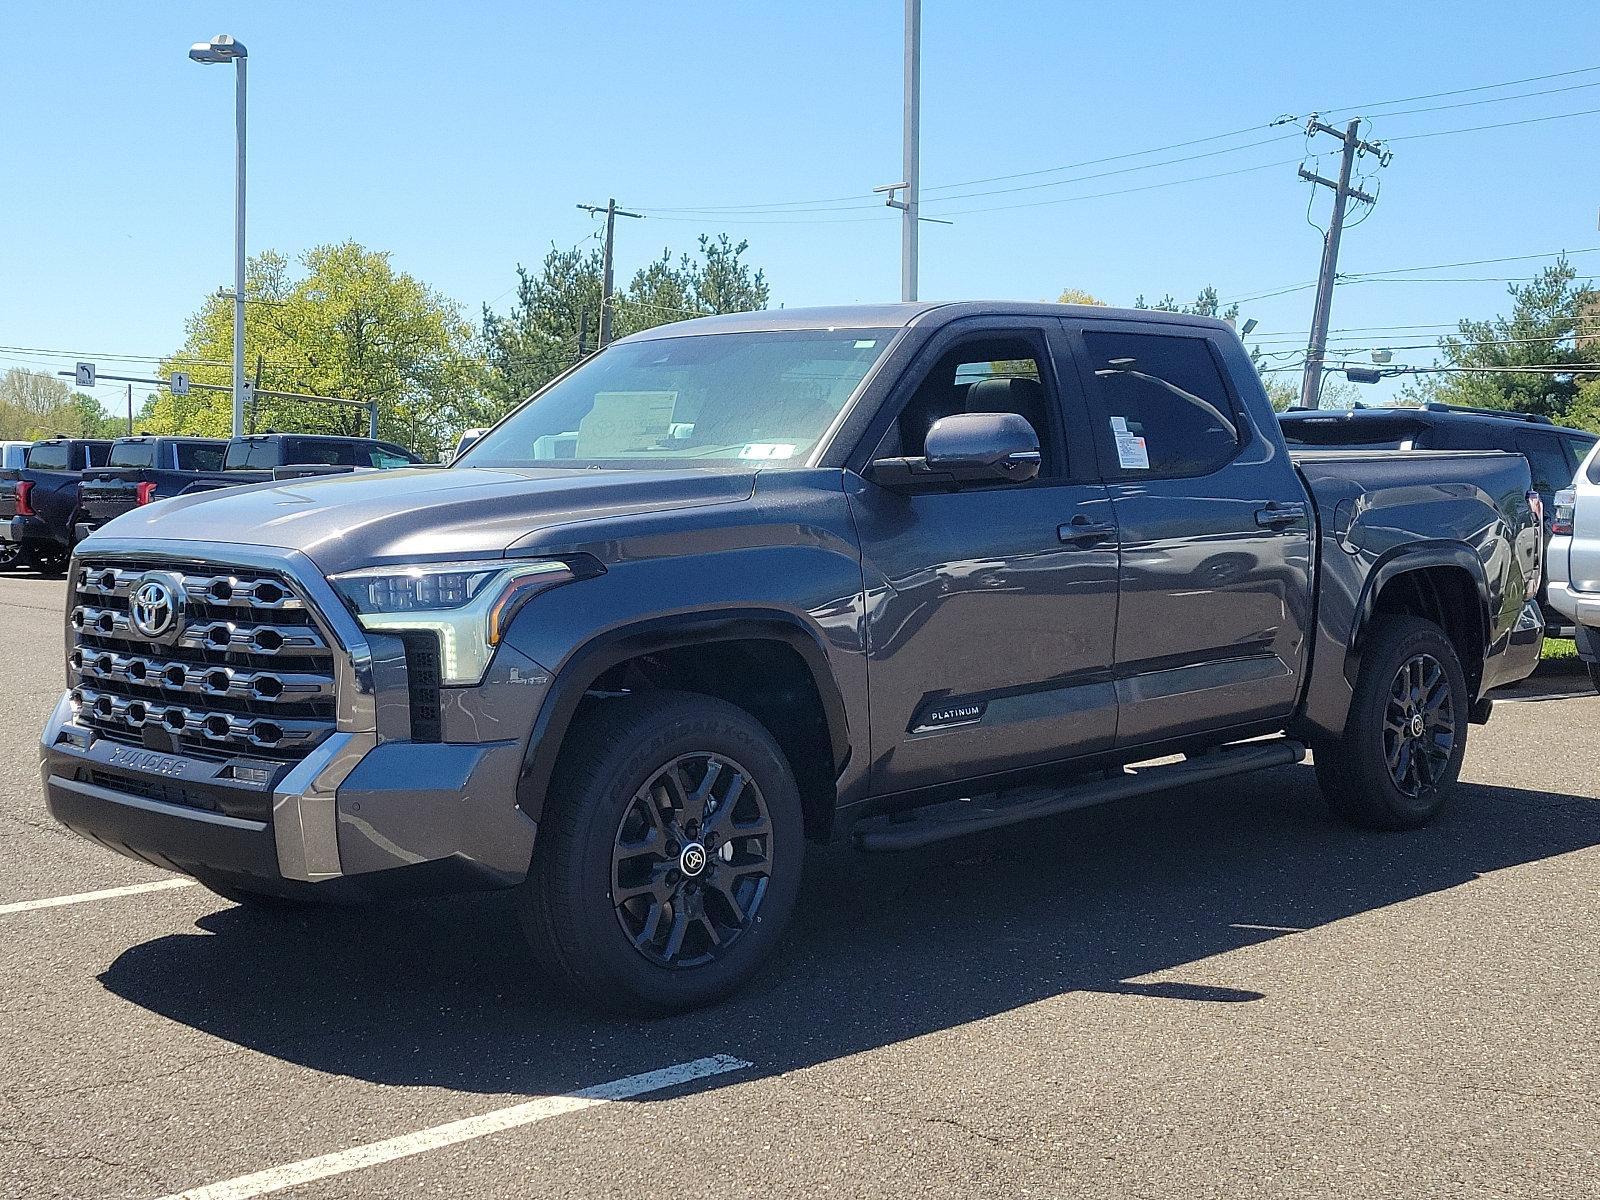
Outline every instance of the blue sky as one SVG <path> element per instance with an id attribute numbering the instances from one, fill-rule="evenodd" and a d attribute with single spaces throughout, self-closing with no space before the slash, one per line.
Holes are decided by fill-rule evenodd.
<path id="1" fill-rule="evenodd" d="M 226 30 L 251 48 L 250 248 L 290 251 L 349 237 L 381 250 L 475 314 L 483 301 L 506 304 L 515 266 L 594 233 L 578 202 L 618 201 L 653 214 L 619 229 L 619 273 L 707 231 L 747 238 L 779 301 L 790 306 L 894 298 L 898 293 L 898 225 L 869 192 L 900 175 L 900 2 L 406 3 L 57 4 L 9 0 L 0 16 L 6 68 L 0 75 L 0 367 L 71 365 L 43 351 L 93 351 L 102 371 L 138 372 L 136 360 L 174 350 L 200 297 L 231 279 L 232 70 L 189 63 L 187 44 Z M 1600 71 L 1412 103 L 1380 102 L 1600 66 L 1600 6 L 1578 0 L 1542 5 L 1537 19 L 1489 2 L 1234 5 L 924 0 L 923 186 L 1028 173 L 1239 130 L 1238 136 L 1151 156 L 946 190 L 955 195 L 1044 183 L 1050 186 L 928 205 L 962 215 L 923 230 L 922 296 L 1050 298 L 1070 284 L 1117 304 L 1215 285 L 1225 297 L 1258 295 L 1315 278 L 1321 238 L 1306 222 L 1312 187 L 1295 178 L 1303 138 L 1228 150 L 1290 131 L 1266 126 L 1281 114 L 1378 112 L 1366 136 L 1391 140 L 1396 154 L 1371 217 L 1347 233 L 1340 269 L 1351 273 L 1600 246 L 1600 113 L 1433 138 L 1412 135 L 1600 109 Z M 1503 308 L 1504 282 L 1347 283 L 1335 295 L 1334 328 L 1437 325 Z M 1293 352 L 1310 323 L 1311 289 L 1246 302 L 1265 350 Z M 701 215 L 660 210 L 861 197 L 813 209 Z M 1529 276 L 1539 262 L 1416 272 L 1419 279 Z M 1432 330 L 1347 335 L 1346 345 L 1417 345 Z M 1227 171 L 1234 175 L 1097 198 L 1082 197 Z M 1397 110 L 1488 100 L 1460 107 L 1402 115 Z M 1600 253 L 1573 259 L 1600 276 Z M 1427 350 L 1402 350 L 1395 360 L 1427 361 Z M 1229 150 L 1148 170 L 1145 164 Z"/>

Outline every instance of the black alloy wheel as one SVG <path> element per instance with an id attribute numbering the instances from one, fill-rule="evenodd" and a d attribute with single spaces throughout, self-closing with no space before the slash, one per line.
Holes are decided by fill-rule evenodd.
<path id="1" fill-rule="evenodd" d="M 1404 794 L 1415 799 L 1444 780 L 1454 752 L 1457 724 L 1452 690 L 1444 665 L 1430 654 L 1420 653 L 1407 660 L 1393 676 L 1383 730 L 1385 756 L 1394 785 Z"/>
<path id="2" fill-rule="evenodd" d="M 661 768 L 634 794 L 618 825 L 612 853 L 612 902 L 624 933 L 638 952 L 657 966 L 676 969 L 701 967 L 725 954 L 751 926 L 763 903 L 772 869 L 771 822 L 762 793 L 747 770 L 724 754 L 700 753 L 680 756 Z"/>

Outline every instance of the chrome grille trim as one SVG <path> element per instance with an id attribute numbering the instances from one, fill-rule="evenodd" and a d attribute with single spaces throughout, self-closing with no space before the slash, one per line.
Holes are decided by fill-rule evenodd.
<path id="1" fill-rule="evenodd" d="M 311 746 L 331 732 L 330 720 L 299 720 L 221 712 L 115 694 L 81 686 L 71 692 L 77 718 L 96 729 L 115 724 L 137 731 L 148 725 L 159 726 L 175 736 L 202 738 L 208 743 L 282 751 Z"/>
<path id="2" fill-rule="evenodd" d="M 99 735 L 130 744 L 205 757 L 248 757 L 276 764 L 298 761 L 338 728 L 341 654 L 295 579 L 282 569 L 237 568 L 211 563 L 199 569 L 154 553 L 103 558 L 86 545 L 70 576 L 74 589 L 68 616 L 68 678 L 75 720 Z M 141 634 L 131 623 L 132 599 L 141 579 L 152 571 L 178 589 L 181 626 L 157 642 Z"/>
<path id="3" fill-rule="evenodd" d="M 305 603 L 282 582 L 269 576 L 245 577 L 232 573 L 184 574 L 184 583 L 189 602 L 220 607 L 243 608 L 255 611 L 302 610 Z M 144 570 L 101 566 L 85 566 L 77 570 L 78 591 L 83 594 L 107 597 L 126 597 L 134 580 L 143 574 Z"/>
<path id="4" fill-rule="evenodd" d="M 266 623 L 241 623 L 224 620 L 211 620 L 187 625 L 175 644 L 181 648 L 196 650 L 219 650 L 250 654 L 291 656 L 328 653 L 330 647 L 315 629 L 305 626 L 288 626 Z M 80 604 L 72 610 L 68 621 L 79 634 L 148 644 L 147 640 L 132 629 L 126 613 L 120 610 Z"/>
<path id="5" fill-rule="evenodd" d="M 115 679 L 131 687 L 206 696 L 223 696 L 274 704 L 294 703 L 333 695 L 334 683 L 331 676 L 311 673 L 245 669 L 149 656 L 125 655 L 112 651 L 79 646 L 68 655 L 74 683 L 91 683 L 96 680 Z M 223 687 L 215 686 L 219 676 Z"/>

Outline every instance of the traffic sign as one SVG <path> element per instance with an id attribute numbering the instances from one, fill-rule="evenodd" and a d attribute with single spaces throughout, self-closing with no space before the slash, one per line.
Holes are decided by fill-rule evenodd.
<path id="1" fill-rule="evenodd" d="M 75 367 L 75 381 L 78 387 L 91 388 L 96 385 L 96 365 L 91 362 L 76 362 Z"/>
<path id="2" fill-rule="evenodd" d="M 189 392 L 190 377 L 187 372 L 176 371 L 171 374 L 169 384 L 171 393 L 176 396 L 186 396 Z"/>

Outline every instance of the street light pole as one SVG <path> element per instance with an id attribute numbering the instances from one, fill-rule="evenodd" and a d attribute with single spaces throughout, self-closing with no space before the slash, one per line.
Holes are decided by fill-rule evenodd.
<path id="1" fill-rule="evenodd" d="M 919 150 L 920 82 L 920 18 L 921 0 L 905 0 L 905 44 L 903 112 L 903 161 L 904 203 L 902 209 L 902 250 L 901 301 L 914 301 L 918 298 Z"/>
<path id="2" fill-rule="evenodd" d="M 235 196 L 234 297 L 233 352 L 233 391 L 232 436 L 241 437 L 244 431 L 246 240 L 246 105 L 247 59 L 241 45 L 239 57 L 235 59 L 236 75 L 236 163 Z"/>
<path id="3" fill-rule="evenodd" d="M 208 42 L 194 43 L 188 54 L 193 61 L 208 64 L 233 62 L 236 70 L 236 152 L 235 209 L 232 436 L 238 437 L 244 434 L 245 406 L 245 283 L 246 261 L 245 238 L 246 212 L 246 134 L 247 48 L 229 35 L 222 34 Z"/>

